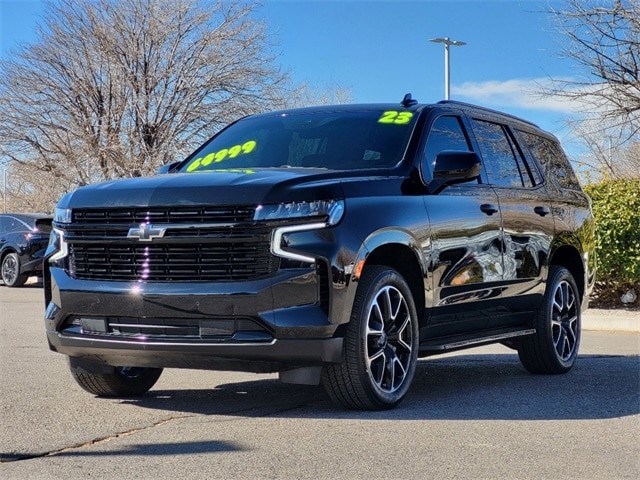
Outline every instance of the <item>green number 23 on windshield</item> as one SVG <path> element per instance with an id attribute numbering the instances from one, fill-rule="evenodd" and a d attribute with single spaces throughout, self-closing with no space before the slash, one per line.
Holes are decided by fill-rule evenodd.
<path id="1" fill-rule="evenodd" d="M 389 124 L 403 125 L 408 124 L 411 120 L 413 116 L 413 112 L 401 111 L 385 111 L 381 116 L 378 121 L 378 123 Z"/>

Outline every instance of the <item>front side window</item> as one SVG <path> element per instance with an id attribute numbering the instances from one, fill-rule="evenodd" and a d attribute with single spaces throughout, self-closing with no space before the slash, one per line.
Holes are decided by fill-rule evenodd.
<path id="1" fill-rule="evenodd" d="M 471 151 L 470 144 L 459 118 L 455 116 L 441 116 L 434 121 L 429 132 L 425 149 L 425 153 L 422 162 L 422 173 L 427 177 L 431 176 L 436 157 L 440 152 L 447 151 Z"/>
<path id="2" fill-rule="evenodd" d="M 341 170 L 393 167 L 403 159 L 417 116 L 412 111 L 400 110 L 328 111 L 293 111 L 245 118 L 231 125 L 208 142 L 181 168 L 181 172 L 195 172 L 216 170 L 293 167 L 323 168 Z"/>

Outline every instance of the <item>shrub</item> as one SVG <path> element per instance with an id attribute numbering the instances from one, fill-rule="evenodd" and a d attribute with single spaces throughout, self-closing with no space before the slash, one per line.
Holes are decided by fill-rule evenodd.
<path id="1" fill-rule="evenodd" d="M 632 287 L 640 297 L 640 177 L 639 179 L 609 180 L 586 186 L 585 191 L 592 198 L 594 215 L 596 220 L 596 248 L 598 264 L 596 289 L 592 305 L 603 307 L 616 307 L 623 306 L 619 297 Z M 636 299 L 634 306 L 640 305 L 640 299 Z"/>

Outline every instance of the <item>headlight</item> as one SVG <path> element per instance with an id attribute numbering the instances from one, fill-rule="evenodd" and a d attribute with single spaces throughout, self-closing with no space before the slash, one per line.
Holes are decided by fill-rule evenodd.
<path id="1" fill-rule="evenodd" d="M 47 256 L 50 263 L 54 264 L 62 260 L 67 257 L 68 253 L 68 245 L 64 237 L 64 232 L 54 227 L 51 232 L 49 238 L 49 244 L 45 255 Z"/>
<path id="2" fill-rule="evenodd" d="M 271 251 L 274 255 L 291 260 L 306 263 L 314 263 L 316 258 L 302 253 L 297 253 L 288 249 L 284 237 L 288 234 L 321 229 L 335 225 L 341 220 L 345 209 L 343 200 L 322 200 L 324 201 L 301 202 L 294 202 L 285 204 L 263 205 L 258 207 L 254 216 L 254 221 L 268 220 L 305 219 L 309 222 L 294 225 L 282 226 L 274 229 L 272 237 Z"/>
<path id="3" fill-rule="evenodd" d="M 326 221 L 326 226 L 331 226 L 337 224 L 343 216 L 344 210 L 344 200 L 321 200 L 323 201 L 301 202 L 294 202 L 283 204 L 260 205 L 256 210 L 254 217 L 254 221 L 267 220 L 292 219 L 307 218 L 311 221 Z"/>
<path id="4" fill-rule="evenodd" d="M 72 220 L 72 210 L 68 209 L 56 208 L 55 210 L 54 217 L 54 221 L 61 224 L 70 224 Z"/>

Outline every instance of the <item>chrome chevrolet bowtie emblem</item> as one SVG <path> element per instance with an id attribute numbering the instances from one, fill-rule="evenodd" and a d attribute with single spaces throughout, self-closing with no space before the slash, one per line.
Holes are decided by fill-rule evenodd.
<path id="1" fill-rule="evenodd" d="M 150 224 L 140 224 L 139 227 L 132 228 L 128 230 L 127 238 L 136 239 L 142 241 L 149 242 L 157 238 L 163 237 L 166 231 L 166 228 L 162 228 L 154 227 Z"/>

